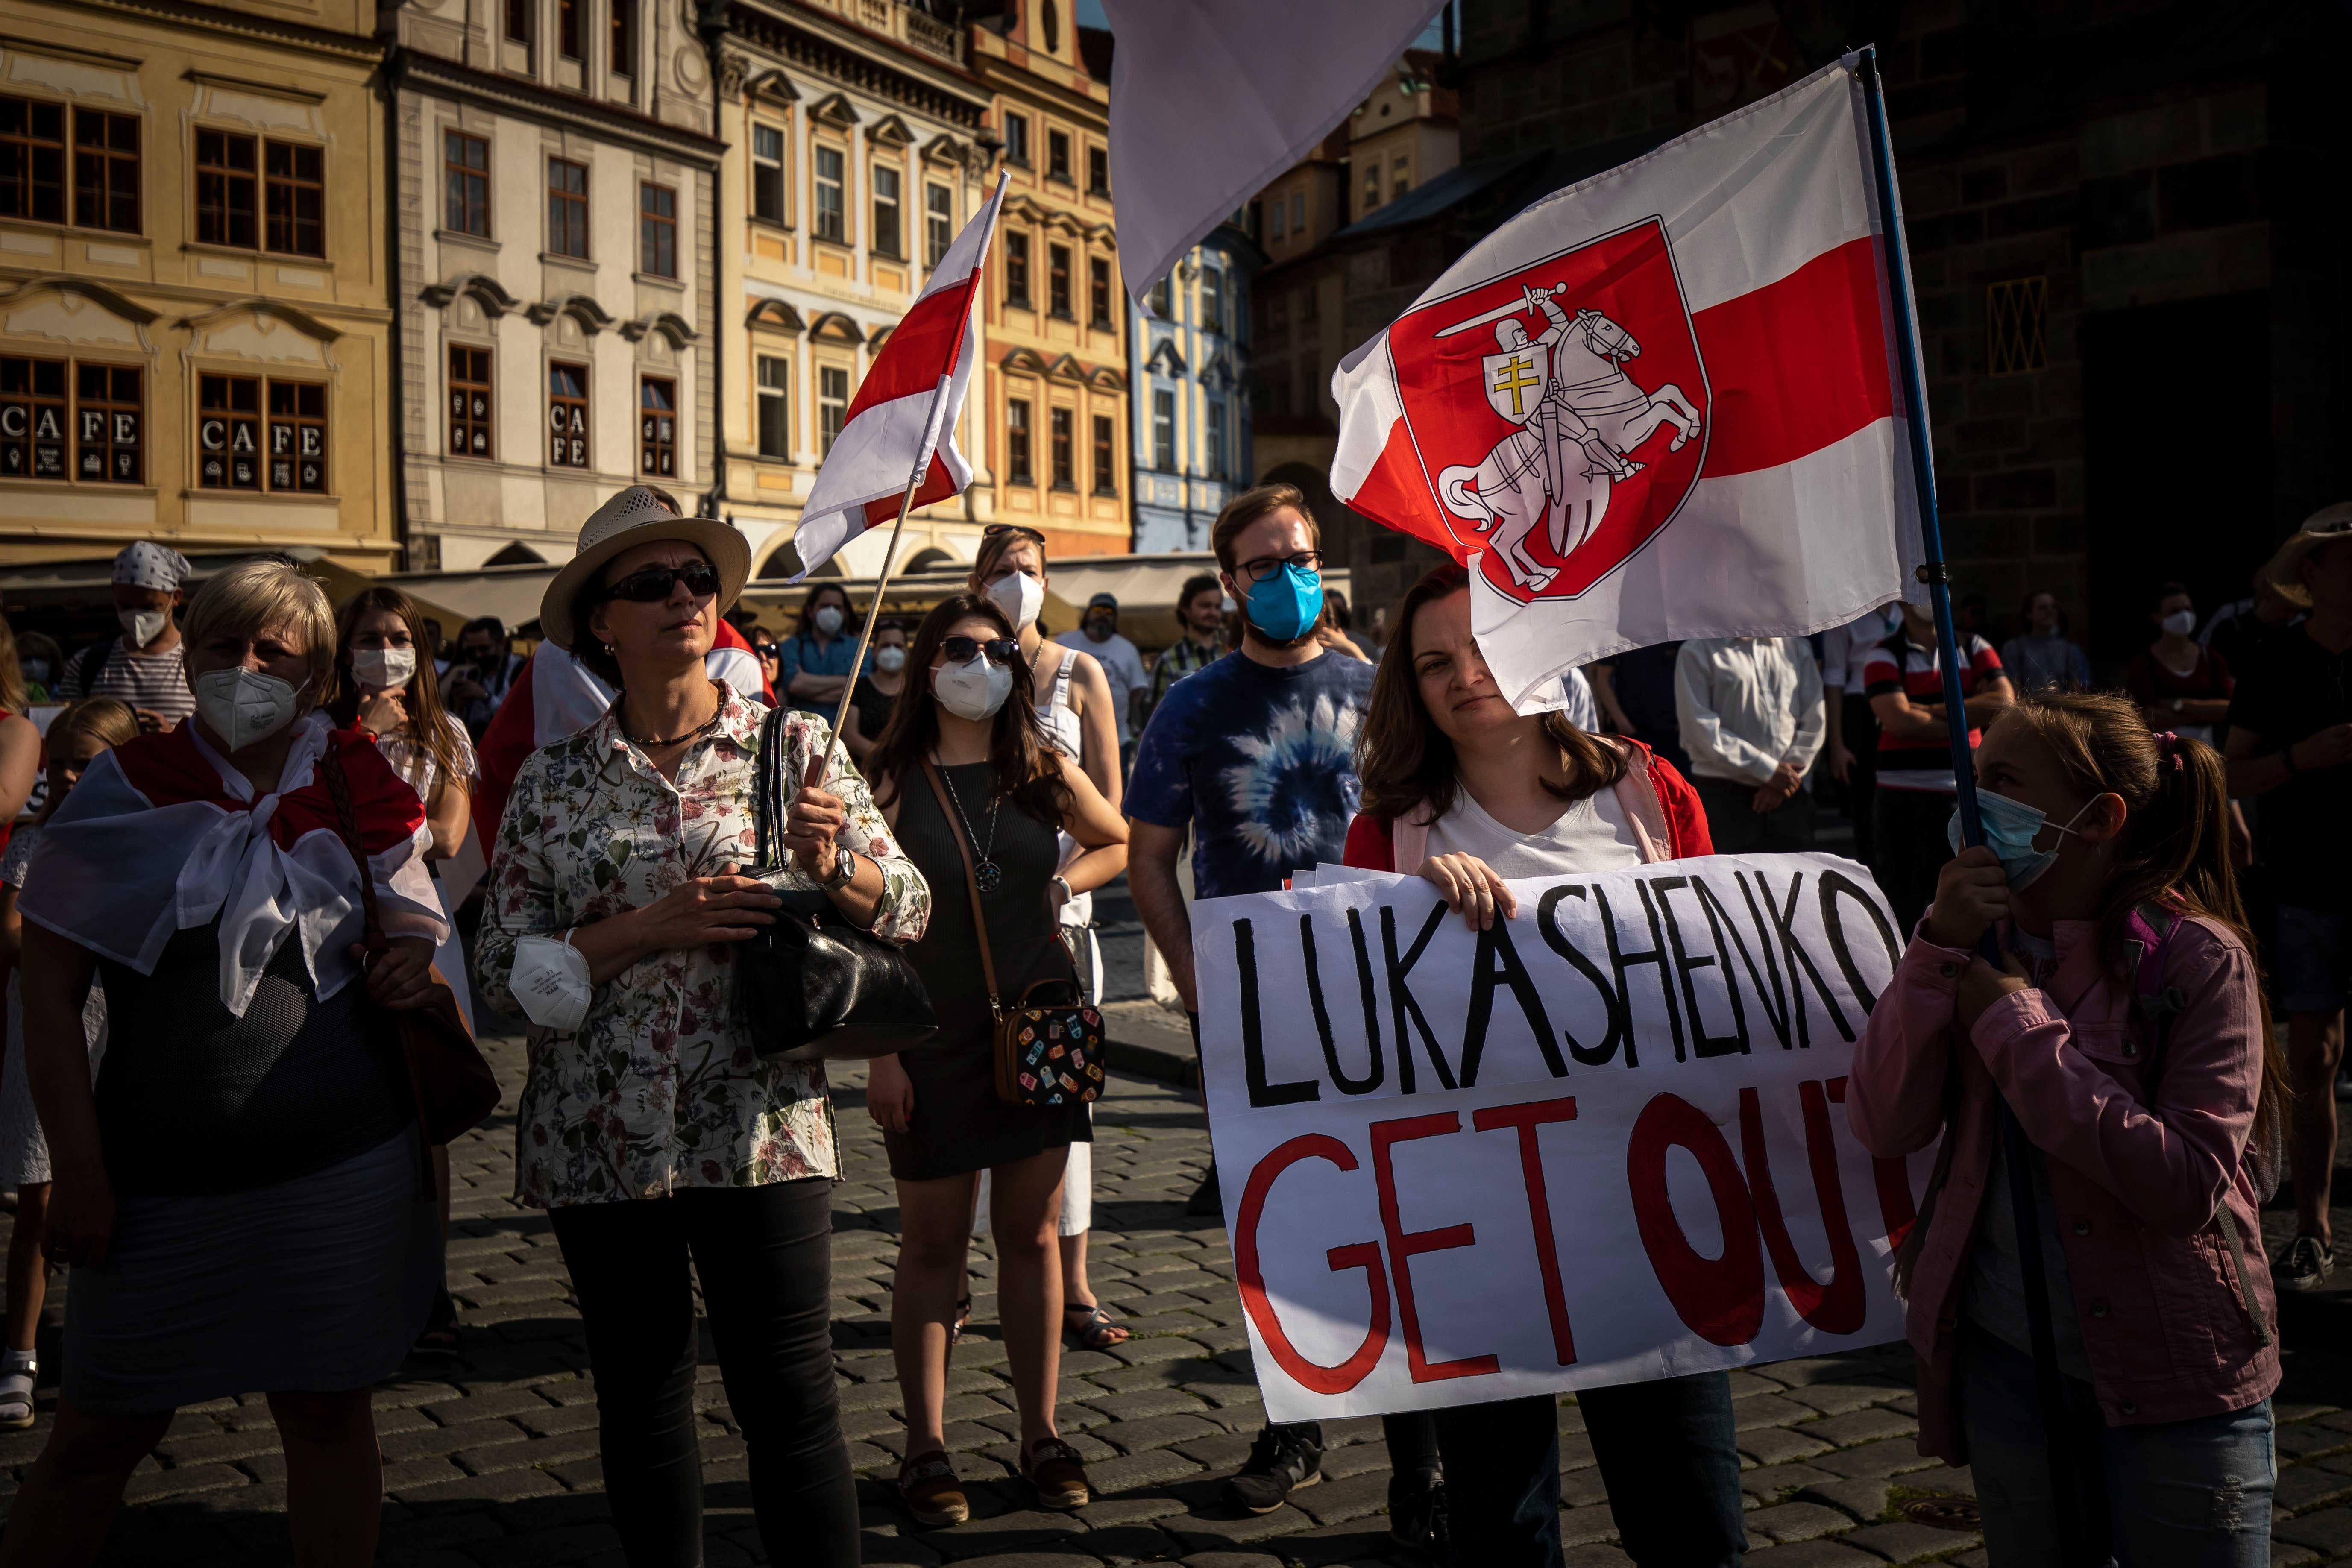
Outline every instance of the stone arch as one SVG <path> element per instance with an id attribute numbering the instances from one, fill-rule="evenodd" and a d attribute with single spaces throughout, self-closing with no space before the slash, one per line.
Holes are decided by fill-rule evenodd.
<path id="1" fill-rule="evenodd" d="M 531 548 L 519 542 L 509 544 L 494 553 L 482 563 L 486 567 L 500 567 L 542 565 L 547 563 L 545 557 Z"/>

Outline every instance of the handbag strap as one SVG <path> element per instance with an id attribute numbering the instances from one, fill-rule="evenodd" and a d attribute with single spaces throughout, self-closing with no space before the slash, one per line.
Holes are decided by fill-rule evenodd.
<path id="1" fill-rule="evenodd" d="M 920 763 L 961 859 L 992 1017 L 1001 1021 L 1003 1010 L 987 930 L 987 922 L 981 904 L 974 862 L 958 812 L 951 806 L 941 778 L 931 760 L 926 755 Z"/>
<path id="2" fill-rule="evenodd" d="M 316 765 L 334 805 L 341 834 L 358 870 L 364 922 L 364 945 L 372 955 L 388 951 L 389 944 L 383 930 L 373 877 L 350 795 L 348 780 L 331 735 L 326 751 Z"/>
<path id="3" fill-rule="evenodd" d="M 776 851 L 778 820 L 781 815 L 782 751 L 784 709 L 778 706 L 770 708 L 761 722 L 756 757 L 753 790 L 755 829 L 755 863 L 761 869 L 781 862 Z"/>

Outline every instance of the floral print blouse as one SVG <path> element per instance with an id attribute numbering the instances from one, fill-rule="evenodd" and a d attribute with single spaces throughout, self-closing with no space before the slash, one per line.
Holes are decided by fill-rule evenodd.
<path id="1" fill-rule="evenodd" d="M 760 1061 L 731 1011 L 732 943 L 655 952 L 599 986 L 579 1032 L 530 1028 L 528 1077 L 518 1115 L 516 1200 L 533 1208 L 665 1196 L 682 1188 L 754 1185 L 838 1172 L 835 1142 L 821 1064 Z M 519 937 L 549 935 L 654 903 L 686 880 L 754 861 L 753 779 L 762 708 L 725 688 L 715 726 L 687 752 L 673 786 L 620 731 L 617 707 L 583 731 L 533 753 L 520 769 L 497 839 L 475 962 L 485 995 L 504 1011 L 520 1012 L 509 986 Z M 837 749 L 823 786 L 844 800 L 848 818 L 839 841 L 877 865 L 886 886 L 872 930 L 901 944 L 921 938 L 931 900 L 922 874 L 899 852 L 855 765 Z M 785 715 L 788 776 L 802 779 L 827 740 L 827 725 L 814 715 Z"/>

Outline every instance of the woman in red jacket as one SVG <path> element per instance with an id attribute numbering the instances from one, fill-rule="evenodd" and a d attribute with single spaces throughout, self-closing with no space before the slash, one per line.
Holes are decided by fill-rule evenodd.
<path id="1" fill-rule="evenodd" d="M 1556 713 L 1521 717 L 1501 694 L 1472 636 L 1467 573 L 1450 563 L 1432 571 L 1405 595 L 1376 679 L 1357 758 L 1362 806 L 1346 838 L 1347 865 L 1422 875 L 1477 930 L 1520 913 L 1506 879 L 1581 875 L 1713 852 L 1697 795 L 1674 767 L 1634 741 L 1587 734 Z M 1579 1400 L 1625 1551 L 1638 1564 L 1696 1568 L 1738 1564 L 1746 1546 L 1728 1376 L 1720 1372 L 1583 1392 Z M 1558 1413 L 1549 1394 L 1386 1418 L 1393 1467 L 1400 1479 L 1442 1456 L 1454 1564 L 1556 1566 L 1560 1561 Z"/>

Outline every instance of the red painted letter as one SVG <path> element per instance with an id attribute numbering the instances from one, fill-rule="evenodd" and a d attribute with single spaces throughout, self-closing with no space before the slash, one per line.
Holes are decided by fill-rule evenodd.
<path id="1" fill-rule="evenodd" d="M 1628 1174 L 1639 1232 L 1657 1278 L 1683 1322 L 1704 1338 L 1721 1346 L 1749 1342 L 1761 1326 L 1764 1284 L 1756 1210 L 1723 1133 L 1701 1111 L 1676 1095 L 1662 1092 L 1648 1102 L 1636 1122 L 1629 1143 Z M 1664 1177 L 1666 1152 L 1677 1144 L 1691 1152 L 1700 1164 L 1717 1210 L 1724 1247 L 1719 1258 L 1706 1258 L 1691 1247 L 1673 1209 Z"/>
<path id="2" fill-rule="evenodd" d="M 1325 1394 L 1341 1394 L 1355 1387 L 1379 1362 L 1390 1333 L 1390 1298 L 1378 1242 L 1365 1242 L 1332 1248 L 1327 1254 L 1328 1266 L 1335 1272 L 1352 1268 L 1365 1268 L 1370 1301 L 1370 1319 L 1364 1342 L 1344 1363 L 1329 1368 L 1306 1359 L 1287 1339 L 1265 1289 L 1257 1243 L 1257 1226 L 1272 1185 L 1289 1166 L 1307 1158 L 1325 1158 L 1344 1172 L 1356 1171 L 1359 1162 L 1344 1143 L 1325 1134 L 1308 1134 L 1288 1140 L 1263 1159 L 1253 1171 L 1238 1207 L 1234 1247 L 1236 1279 L 1240 1297 L 1268 1351 L 1282 1370 L 1303 1387 Z"/>
<path id="3" fill-rule="evenodd" d="M 1918 1218 L 1908 1181 L 1907 1163 L 1905 1160 L 1873 1157 L 1873 1172 L 1889 1251 L 1900 1250 Z M 1825 1086 L 1829 1101 L 1844 1104 L 1847 1079 L 1843 1077 L 1828 1079 Z"/>
<path id="4" fill-rule="evenodd" d="M 1473 1246 L 1475 1227 L 1468 1223 L 1409 1234 L 1402 1231 L 1390 1150 L 1395 1142 L 1458 1132 L 1461 1121 L 1456 1113 L 1447 1112 L 1371 1123 L 1372 1155 L 1381 1212 L 1391 1261 L 1412 1379 L 1416 1383 L 1497 1373 L 1499 1358 L 1492 1354 L 1434 1363 L 1426 1360 L 1411 1273 L 1410 1258 L 1422 1253 Z"/>
<path id="5" fill-rule="evenodd" d="M 1789 1300 L 1802 1318 L 1825 1333 L 1847 1334 L 1860 1329 L 1867 1314 L 1867 1302 L 1858 1254 L 1848 1220 L 1822 1083 L 1809 1079 L 1799 1084 L 1810 1166 L 1830 1250 L 1832 1276 L 1826 1286 L 1817 1282 L 1796 1253 L 1771 1174 L 1758 1090 L 1750 1087 L 1740 1091 L 1740 1119 L 1748 1182 L 1768 1250 Z"/>
<path id="6" fill-rule="evenodd" d="M 1480 1110 L 1474 1113 L 1474 1127 L 1480 1131 L 1516 1127 L 1524 1181 L 1558 1361 L 1563 1367 L 1576 1362 L 1537 1132 L 1541 1124 L 1575 1120 L 1577 1104 L 1571 1096 L 1549 1100 Z"/>

